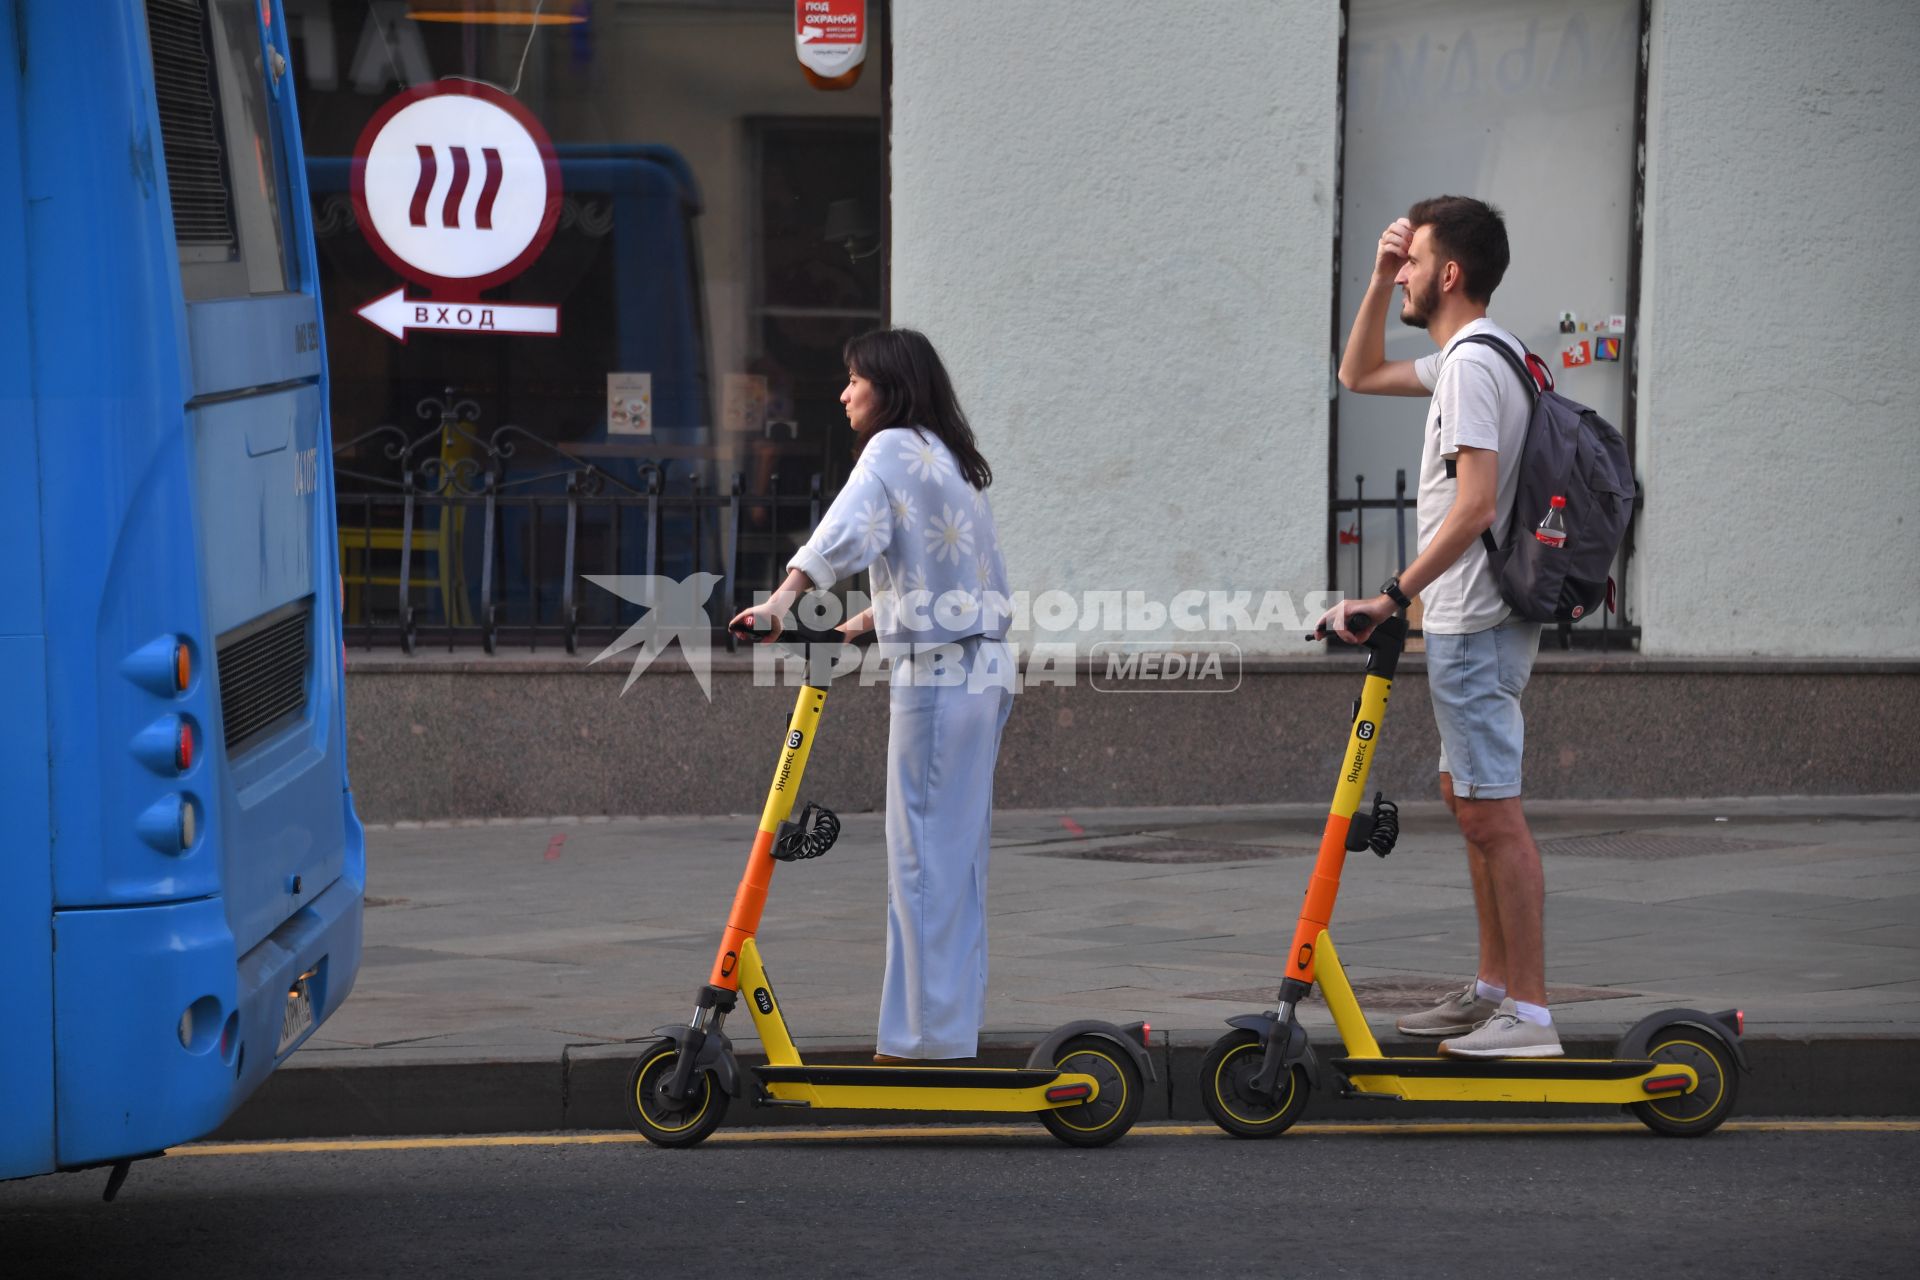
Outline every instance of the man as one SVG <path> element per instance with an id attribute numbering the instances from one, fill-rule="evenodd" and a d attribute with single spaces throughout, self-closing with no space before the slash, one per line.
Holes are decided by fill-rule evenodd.
<path id="1" fill-rule="evenodd" d="M 1544 888 L 1540 857 L 1521 808 L 1522 717 L 1520 699 L 1537 651 L 1540 627 L 1511 617 L 1497 590 L 1480 534 L 1503 540 L 1511 517 L 1531 403 L 1528 392 L 1498 352 L 1463 338 L 1488 333 L 1523 353 L 1524 348 L 1485 314 L 1510 260 L 1506 232 L 1500 213 L 1478 199 L 1444 196 L 1421 202 L 1387 228 L 1338 373 L 1343 386 L 1362 394 L 1430 396 L 1418 490 L 1418 556 L 1372 598 L 1344 601 L 1322 617 L 1321 629 L 1358 643 L 1376 623 L 1421 595 L 1429 682 L 1441 740 L 1440 790 L 1466 841 L 1479 929 L 1479 965 L 1475 979 L 1434 1008 L 1400 1019 L 1396 1026 L 1408 1035 L 1445 1037 L 1440 1052 L 1465 1057 L 1555 1057 L 1563 1052 L 1546 1003 L 1542 932 Z M 1384 324 L 1395 285 L 1404 291 L 1400 320 L 1429 332 L 1440 352 L 1411 362 L 1384 360 Z M 1372 621 L 1355 626 L 1354 613 Z"/>

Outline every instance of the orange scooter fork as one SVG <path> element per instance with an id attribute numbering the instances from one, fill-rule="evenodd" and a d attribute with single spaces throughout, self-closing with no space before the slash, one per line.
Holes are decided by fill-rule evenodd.
<path id="1" fill-rule="evenodd" d="M 810 684 L 802 686 L 785 736 L 781 754 L 743 877 L 737 891 L 709 979 L 710 985 L 731 991 L 738 991 L 740 949 L 745 940 L 755 934 L 763 912 L 775 864 L 772 853 L 777 830 L 791 815 L 826 697 L 827 688 Z"/>
<path id="2" fill-rule="evenodd" d="M 1404 618 L 1396 616 L 1383 621 L 1368 638 L 1369 662 L 1363 690 L 1352 725 L 1339 783 L 1327 820 L 1285 968 L 1285 980 L 1300 982 L 1302 995 L 1315 976 L 1315 946 L 1320 933 L 1328 928 L 1338 892 L 1352 820 L 1362 801 L 1376 745 L 1383 725 L 1393 677 L 1408 629 Z"/>

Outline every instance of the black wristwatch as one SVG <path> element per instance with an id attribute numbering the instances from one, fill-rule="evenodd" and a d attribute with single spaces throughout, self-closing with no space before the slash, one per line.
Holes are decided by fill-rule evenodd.
<path id="1" fill-rule="evenodd" d="M 1406 609 L 1410 608 L 1412 601 L 1400 590 L 1399 579 L 1397 575 L 1384 582 L 1379 591 L 1393 601 L 1399 608 Z"/>

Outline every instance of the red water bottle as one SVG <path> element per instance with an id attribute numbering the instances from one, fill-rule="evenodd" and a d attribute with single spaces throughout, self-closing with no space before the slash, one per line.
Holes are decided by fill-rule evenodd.
<path id="1" fill-rule="evenodd" d="M 1550 499 L 1550 510 L 1537 527 L 1535 533 L 1536 540 L 1548 546 L 1557 549 L 1564 547 L 1567 537 L 1563 513 L 1566 504 L 1564 496 L 1556 495 Z"/>

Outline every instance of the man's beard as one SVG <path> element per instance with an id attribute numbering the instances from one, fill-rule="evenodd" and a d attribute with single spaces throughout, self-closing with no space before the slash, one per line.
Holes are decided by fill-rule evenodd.
<path id="1" fill-rule="evenodd" d="M 1405 325 L 1424 330 L 1428 328 L 1431 316 L 1439 302 L 1439 290 L 1437 280 L 1431 280 L 1423 296 L 1416 301 L 1411 293 L 1407 292 L 1400 318 Z"/>

